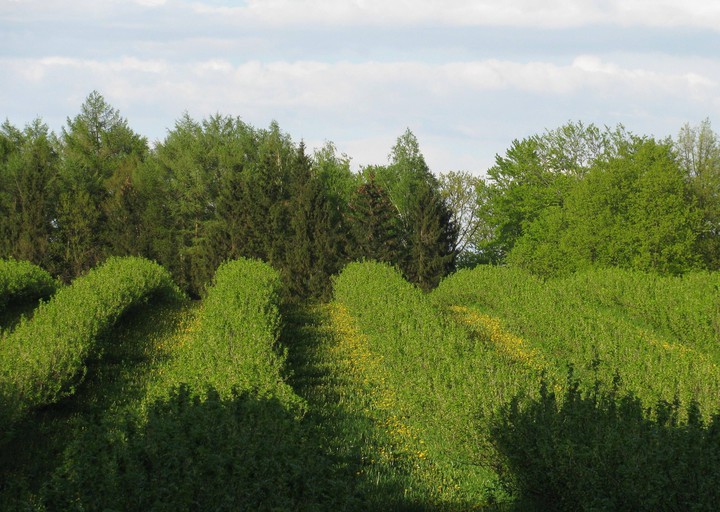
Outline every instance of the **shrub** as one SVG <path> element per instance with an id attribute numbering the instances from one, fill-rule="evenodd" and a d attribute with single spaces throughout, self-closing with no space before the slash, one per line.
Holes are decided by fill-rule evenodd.
<path id="1" fill-rule="evenodd" d="M 98 356 L 101 350 L 97 343 L 99 336 L 115 324 L 122 314 L 153 296 L 176 299 L 182 296 L 167 271 L 155 263 L 139 258 L 112 258 L 86 275 L 75 280 L 72 285 L 59 291 L 51 300 L 39 306 L 31 320 L 23 320 L 4 341 L 0 349 L 0 419 L 3 429 L 24 415 L 31 408 L 56 402 L 63 397 L 73 393 L 76 386 L 82 382 L 87 371 L 87 360 Z"/>
<path id="2" fill-rule="evenodd" d="M 58 282 L 47 272 L 31 262 L 11 260 L 0 260 L 0 312 L 11 303 L 29 301 L 48 297 L 53 294 L 58 287 Z"/>
<path id="3" fill-rule="evenodd" d="M 293 402 L 298 403 L 298 398 L 283 379 L 284 366 L 286 355 L 278 343 L 280 325 L 279 296 L 282 284 L 279 273 L 267 264 L 257 260 L 239 259 L 222 264 L 217 270 L 212 287 L 208 291 L 200 313 L 198 330 L 189 342 L 180 348 L 171 364 L 165 371 L 166 378 L 159 381 L 150 394 L 154 396 L 162 395 L 175 385 L 187 384 L 198 393 L 203 393 L 208 388 L 213 388 L 224 397 L 230 396 L 233 387 L 237 390 L 253 390 L 261 395 L 282 397 L 286 403 Z"/>
<path id="4" fill-rule="evenodd" d="M 616 388 L 602 391 L 599 384 L 583 394 L 571 374 L 565 393 L 560 399 L 542 382 L 539 397 L 532 399 L 517 397 L 504 406 L 491 427 L 491 436 L 500 456 L 497 466 L 503 483 L 522 499 L 540 510 L 606 510 L 611 511 L 716 510 L 720 494 L 720 417 L 716 415 L 704 424 L 696 404 L 688 405 L 686 419 L 682 418 L 679 402 L 659 402 L 653 409 L 646 409 L 632 393 L 620 394 Z"/>

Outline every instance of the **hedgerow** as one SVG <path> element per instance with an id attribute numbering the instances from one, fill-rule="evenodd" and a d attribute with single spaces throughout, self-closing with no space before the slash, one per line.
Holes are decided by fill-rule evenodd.
<path id="1" fill-rule="evenodd" d="M 278 272 L 260 261 L 240 259 L 221 265 L 193 326 L 170 351 L 168 362 L 160 367 L 141 405 L 83 423 L 79 436 L 64 450 L 63 461 L 47 488 L 44 500 L 49 509 L 118 510 L 342 510 L 353 498 L 344 495 L 344 483 L 337 481 L 333 467 L 308 425 L 303 422 L 304 403 L 284 381 L 285 354 L 278 345 L 280 318 L 278 303 L 281 283 Z"/>
<path id="2" fill-rule="evenodd" d="M 150 393 L 151 397 L 161 395 L 176 385 L 183 383 L 201 394 L 211 387 L 223 397 L 229 396 L 233 387 L 237 391 L 252 391 L 259 395 L 281 397 L 289 402 L 297 402 L 297 398 L 291 388 L 284 382 L 283 377 L 286 354 L 278 342 L 281 320 L 279 305 L 282 283 L 279 273 L 267 264 L 258 260 L 239 259 L 224 263 L 217 270 L 213 284 L 209 289 L 198 318 L 198 326 L 194 335 L 173 354 L 171 363 L 162 370 L 164 377 L 159 379 Z"/>
<path id="3" fill-rule="evenodd" d="M 619 376 L 621 389 L 633 393 L 649 406 L 660 400 L 673 401 L 677 396 L 684 405 L 696 400 L 706 417 L 720 406 L 720 371 L 717 357 L 718 351 L 710 341 L 717 322 L 716 297 L 712 292 L 714 284 L 710 277 L 660 278 L 643 272 L 611 271 L 587 271 L 573 276 L 543 281 L 519 269 L 486 266 L 458 272 L 441 283 L 430 297 L 439 305 L 450 308 L 461 306 L 494 319 L 507 331 L 520 338 L 551 366 L 561 370 L 572 364 L 582 386 L 592 386 L 598 380 L 608 386 Z M 687 326 L 688 333 L 682 332 L 682 326 Z M 696 307 L 699 312 L 689 312 Z"/>
<path id="4" fill-rule="evenodd" d="M 10 259 L 8 260 L 0 260 L 0 311 L 4 310 L 10 303 L 31 300 L 48 297 L 54 293 L 59 284 L 48 272 L 29 262 Z"/>
<path id="5" fill-rule="evenodd" d="M 439 507 L 470 508 L 483 503 L 494 484 L 494 476 L 486 466 L 489 456 L 484 432 L 495 408 L 520 390 L 533 388 L 540 377 L 534 369 L 492 348 L 491 341 L 474 337 L 464 328 L 448 318 L 430 302 L 428 295 L 406 281 L 396 269 L 382 263 L 365 262 L 349 264 L 334 281 L 335 300 L 345 309 L 366 341 L 362 352 L 369 361 L 357 361 L 370 389 L 382 390 L 383 396 L 392 396 L 393 409 L 389 424 L 394 431 L 409 433 L 403 446 L 406 452 L 419 454 L 414 463 L 415 492 L 422 485 L 430 501 Z"/>
<path id="6" fill-rule="evenodd" d="M 605 391 L 599 382 L 583 392 L 571 372 L 564 394 L 558 396 L 543 383 L 537 398 L 517 397 L 503 407 L 491 426 L 491 437 L 500 455 L 497 467 L 504 485 L 523 502 L 532 505 L 532 510 L 585 511 L 673 511 L 678 510 L 715 511 L 720 496 L 720 414 L 704 421 L 695 402 L 684 408 L 677 401 L 669 402 L 661 401 L 649 409 L 632 393 L 621 393 L 615 386 Z"/>
<path id="7" fill-rule="evenodd" d="M 99 336 L 113 326 L 126 311 L 147 301 L 152 295 L 170 299 L 178 299 L 183 296 L 166 271 L 158 265 L 142 258 L 110 258 L 105 263 L 56 293 L 49 301 L 40 305 L 31 320 L 23 319 L 14 331 L 6 337 L 0 349 L 0 406 L 1 430 L 5 430 L 32 408 L 53 403 L 71 394 L 84 379 L 89 358 L 98 356 L 102 349 L 97 342 Z"/>

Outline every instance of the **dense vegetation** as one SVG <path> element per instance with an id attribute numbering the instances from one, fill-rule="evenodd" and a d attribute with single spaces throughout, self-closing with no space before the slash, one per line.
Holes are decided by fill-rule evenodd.
<path id="1" fill-rule="evenodd" d="M 195 327 L 180 343 L 168 349 L 167 357 L 160 360 L 140 397 L 117 411 L 110 410 L 98 417 L 87 419 L 62 454 L 62 462 L 53 476 L 46 498 L 49 509 L 126 510 L 134 509 L 163 510 L 313 509 L 332 483 L 331 475 L 323 473 L 322 457 L 305 437 L 308 432 L 301 422 L 303 402 L 283 380 L 284 359 L 277 345 L 279 322 L 278 300 L 280 279 L 277 272 L 259 261 L 239 260 L 222 265 L 195 320 Z"/>
<path id="2" fill-rule="evenodd" d="M 0 133 L 0 301 L 0 510 L 465 510 L 499 506 L 551 510 L 714 510 L 719 496 L 720 340 L 720 145 L 708 122 L 682 128 L 676 140 L 661 140 L 575 123 L 512 143 L 483 178 L 459 171 L 433 176 L 411 131 L 398 138 L 386 165 L 369 165 L 355 173 L 330 142 L 311 154 L 273 124 L 261 130 L 220 114 L 198 122 L 185 115 L 153 148 L 95 91 L 57 137 L 39 119 L 20 130 L 5 122 Z"/>
<path id="3" fill-rule="evenodd" d="M 460 170 L 434 175 L 427 165 L 414 135 L 408 129 L 390 150 L 388 165 L 368 165 L 353 173 L 348 156 L 338 154 L 331 142 L 311 153 L 272 122 L 266 130 L 252 127 L 238 118 L 216 115 L 200 121 L 182 115 L 164 139 L 151 146 L 95 91 L 57 136 L 39 118 L 20 130 L 6 121 L 0 130 L 0 257 L 30 261 L 68 282 L 110 256 L 140 255 L 167 267 L 180 287 L 194 296 L 200 296 L 222 261 L 243 257 L 262 259 L 280 271 L 287 297 L 330 298 L 330 278 L 351 261 L 367 258 L 397 264 L 406 278 L 428 291 L 458 265 L 471 267 L 479 262 L 508 263 L 544 276 L 564 275 L 595 266 L 615 266 L 677 275 L 693 269 L 717 270 L 720 263 L 720 144 L 708 121 L 681 129 L 675 140 L 637 136 L 620 127 L 610 130 L 573 123 L 514 142 L 482 178 Z"/>
<path id="4" fill-rule="evenodd" d="M 37 266 L 25 261 L 5 260 L 0 260 L 0 313 L 11 303 L 15 304 L 48 297 L 56 290 L 58 283 L 52 278 L 50 274 Z"/>
<path id="5" fill-rule="evenodd" d="M 64 396 L 74 393 L 76 386 L 84 379 L 89 359 L 98 356 L 103 347 L 97 343 L 102 333 L 110 328 L 129 308 L 134 307 L 151 296 L 161 294 L 165 297 L 179 297 L 181 293 L 163 268 L 149 261 L 131 257 L 123 259 L 110 259 L 101 266 L 73 282 L 72 286 L 60 290 L 49 302 L 41 304 L 30 321 L 24 320 L 2 340 L 0 347 L 0 419 L 0 441 L 10 436 L 12 425 L 26 414 L 29 409 L 57 402 Z"/>

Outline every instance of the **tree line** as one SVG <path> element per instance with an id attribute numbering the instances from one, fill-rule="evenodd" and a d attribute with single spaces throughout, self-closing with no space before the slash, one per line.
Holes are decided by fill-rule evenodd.
<path id="1" fill-rule="evenodd" d="M 182 287 L 194 295 L 201 295 L 218 266 L 225 260 L 242 257 L 263 259 L 279 270 L 291 297 L 327 298 L 331 279 L 348 261 L 360 259 L 384 260 L 402 269 L 407 278 L 428 290 L 455 267 L 457 228 L 439 183 L 427 166 L 414 135 L 408 129 L 392 148 L 388 165 L 368 167 L 357 173 L 351 171 L 348 157 L 339 154 L 330 142 L 310 155 L 303 142 L 296 143 L 273 122 L 266 130 L 253 127 L 236 118 L 216 114 L 199 122 L 184 114 L 162 141 L 151 147 L 98 92 L 93 92 L 57 136 L 39 118 L 20 130 L 6 121 L 0 129 L 0 257 L 32 261 L 68 282 L 110 256 L 138 255 L 154 260 L 166 267 Z"/>
<path id="2" fill-rule="evenodd" d="M 68 282 L 110 256 L 139 255 L 156 261 L 169 269 L 179 284 L 192 294 L 200 296 L 217 268 L 224 260 L 242 257 L 263 259 L 279 270 L 291 297 L 327 298 L 331 279 L 349 260 L 372 259 L 395 264 L 407 278 L 427 291 L 455 268 L 485 263 L 518 265 L 543 276 L 561 275 L 592 266 L 619 266 L 676 275 L 697 268 L 720 268 L 720 144 L 707 119 L 695 127 L 684 125 L 675 139 L 657 139 L 628 132 L 624 127 L 604 128 L 575 122 L 513 142 L 483 177 L 462 170 L 435 175 L 430 170 L 410 129 L 397 138 L 385 165 L 368 165 L 353 173 L 349 159 L 329 143 L 310 153 L 302 141 L 297 143 L 274 122 L 267 128 L 255 128 L 237 118 L 218 114 L 197 122 L 185 113 L 163 139 L 152 146 L 95 90 L 57 135 L 39 118 L 20 129 L 6 121 L 0 128 L 0 256 L 32 261 Z"/>

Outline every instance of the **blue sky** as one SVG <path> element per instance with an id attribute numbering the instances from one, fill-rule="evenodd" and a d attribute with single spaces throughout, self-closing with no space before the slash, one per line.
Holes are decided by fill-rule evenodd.
<path id="1" fill-rule="evenodd" d="M 467 170 L 481 175 L 513 140 L 558 127 L 569 120 L 613 126 L 620 123 L 637 134 L 674 137 L 683 124 L 720 119 L 720 3 L 707 0 L 443 0 L 250 0 L 243 2 L 200 0 L 0 0 L 0 115 L 19 127 L 39 116 L 56 132 L 74 115 L 89 92 L 97 89 L 128 121 L 131 127 L 151 140 L 162 140 L 185 110 L 198 120 L 217 112 L 238 117 L 255 126 L 264 127 L 274 120 L 297 141 L 303 138 L 309 147 L 319 147 L 328 139 L 351 157 L 354 166 L 385 163 L 391 146 L 407 127 L 415 133 L 432 171 Z"/>

